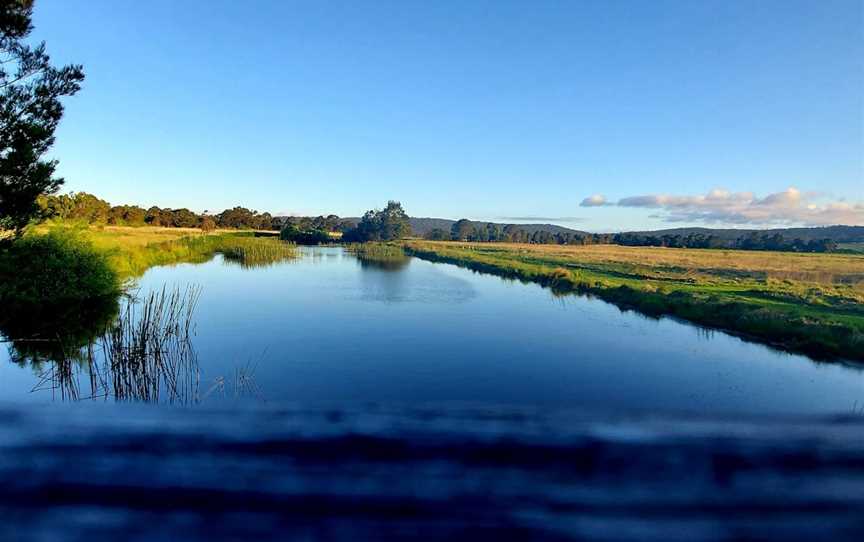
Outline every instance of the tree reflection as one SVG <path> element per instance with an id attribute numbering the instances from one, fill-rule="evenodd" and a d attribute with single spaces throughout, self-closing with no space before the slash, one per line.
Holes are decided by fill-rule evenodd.
<path id="1" fill-rule="evenodd" d="M 347 245 L 346 250 L 354 255 L 357 259 L 362 269 L 371 269 L 396 272 L 403 269 L 410 263 L 411 257 L 405 254 L 401 246 L 382 243 L 365 243 L 359 244 Z"/>
<path id="2" fill-rule="evenodd" d="M 87 302 L 69 303 L 62 305 L 37 305 L 13 308 L 0 317 L 0 332 L 9 343 L 10 357 L 14 363 L 39 366 L 46 362 L 61 359 L 81 359 L 82 351 L 107 330 L 109 326 L 117 317 L 119 310 L 119 299 L 114 297 L 92 299 Z"/>
<path id="3" fill-rule="evenodd" d="M 171 290 L 163 288 L 142 298 L 102 299 L 67 307 L 34 307 L 27 310 L 10 311 L 0 322 L 0 333 L 7 338 L 11 360 L 15 363 L 32 367 L 38 376 L 33 391 L 50 390 L 54 396 L 64 400 L 99 398 L 153 402 L 188 403 L 197 401 L 199 377 L 197 358 L 190 339 L 194 335 L 193 316 L 199 292 L 194 288 Z"/>
<path id="4" fill-rule="evenodd" d="M 367 270 L 378 270 L 390 272 L 397 272 L 402 270 L 408 266 L 410 262 L 410 257 L 406 256 L 386 258 L 386 259 L 362 256 L 358 256 L 357 258 L 362 269 Z"/>

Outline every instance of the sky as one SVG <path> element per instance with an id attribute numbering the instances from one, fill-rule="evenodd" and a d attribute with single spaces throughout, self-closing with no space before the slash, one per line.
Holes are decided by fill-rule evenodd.
<path id="1" fill-rule="evenodd" d="M 53 152 L 68 191 L 87 191 L 114 203 L 217 211 L 237 205 L 278 214 L 357 216 L 392 199 L 400 200 L 410 215 L 515 222 L 549 222 L 595 232 L 697 225 L 756 227 L 864 222 L 864 15 L 861 1 L 693 1 L 396 1 L 62 0 L 36 0 L 33 40 L 45 41 L 55 63 L 82 63 L 87 77 L 81 93 L 69 99 Z"/>

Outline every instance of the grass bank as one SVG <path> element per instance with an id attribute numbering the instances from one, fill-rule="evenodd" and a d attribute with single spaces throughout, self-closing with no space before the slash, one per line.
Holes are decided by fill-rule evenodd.
<path id="1" fill-rule="evenodd" d="M 702 325 L 727 331 L 821 359 L 842 358 L 864 362 L 864 255 L 809 254 L 721 250 L 698 250 L 600 245 L 580 247 L 509 244 L 479 244 L 448 242 L 405 241 L 404 248 L 410 254 L 428 260 L 455 264 L 478 271 L 541 284 L 559 292 L 582 292 L 652 316 L 670 315 Z"/>
<path id="2" fill-rule="evenodd" d="M 82 235 L 89 239 L 95 248 L 105 254 L 111 267 L 124 279 L 139 277 L 148 269 L 155 266 L 185 263 L 202 263 L 210 260 L 217 253 L 222 254 L 226 259 L 245 267 L 259 267 L 296 257 L 296 249 L 294 245 L 283 242 L 273 237 L 258 237 L 251 231 L 220 230 L 209 234 L 204 234 L 196 229 L 141 227 L 105 227 L 101 228 L 79 228 Z"/>

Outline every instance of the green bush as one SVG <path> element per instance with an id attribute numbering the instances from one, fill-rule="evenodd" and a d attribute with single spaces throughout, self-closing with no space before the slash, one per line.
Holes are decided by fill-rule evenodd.
<path id="1" fill-rule="evenodd" d="M 326 231 L 318 229 L 306 230 L 300 230 L 294 224 L 290 224 L 281 230 L 280 235 L 281 240 L 295 243 L 299 245 L 317 245 L 331 243 L 332 239 Z"/>
<path id="2" fill-rule="evenodd" d="M 90 242 L 72 230 L 55 230 L 43 235 L 29 235 L 15 241 L 0 250 L 0 303 L 10 309 L 35 305 L 46 306 L 65 304 L 115 296 L 120 293 L 121 285 L 118 275 L 109 264 L 105 255 L 94 249 Z"/>

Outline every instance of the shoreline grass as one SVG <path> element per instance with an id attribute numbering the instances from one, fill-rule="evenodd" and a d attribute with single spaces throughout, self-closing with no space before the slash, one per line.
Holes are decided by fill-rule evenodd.
<path id="1" fill-rule="evenodd" d="M 43 230 L 64 229 L 75 230 L 88 239 L 96 249 L 105 255 L 109 264 L 124 281 L 139 277 L 152 267 L 188 263 L 205 263 L 219 253 L 227 260 L 248 268 L 264 266 L 296 257 L 296 247 L 271 236 L 259 236 L 253 231 L 220 230 L 206 234 L 196 229 L 182 228 L 134 227 L 113 226 L 101 227 L 77 227 L 59 223 Z"/>
<path id="2" fill-rule="evenodd" d="M 864 362 L 864 257 L 852 255 L 776 253 L 623 247 L 602 245 L 590 247 L 555 247 L 509 244 L 478 244 L 451 242 L 407 241 L 402 244 L 408 254 L 427 260 L 454 264 L 478 271 L 540 284 L 561 293 L 574 292 L 592 295 L 626 309 L 632 309 L 651 316 L 669 315 L 697 324 L 725 331 L 790 351 L 825 360 L 841 358 Z"/>

